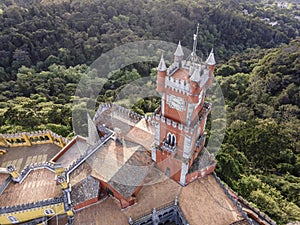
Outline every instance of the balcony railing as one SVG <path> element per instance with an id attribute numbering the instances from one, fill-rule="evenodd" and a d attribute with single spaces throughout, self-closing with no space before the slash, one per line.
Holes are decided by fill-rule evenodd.
<path id="1" fill-rule="evenodd" d="M 166 140 L 163 142 L 162 148 L 167 151 L 172 153 L 175 152 L 177 148 L 176 149 L 176 145 L 174 145 L 168 144 Z"/>

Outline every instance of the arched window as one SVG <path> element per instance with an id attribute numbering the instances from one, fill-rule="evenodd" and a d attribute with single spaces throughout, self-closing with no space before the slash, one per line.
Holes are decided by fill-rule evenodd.
<path id="1" fill-rule="evenodd" d="M 19 222 L 17 218 L 14 216 L 9 216 L 7 217 L 10 222 L 14 224 Z"/>
<path id="2" fill-rule="evenodd" d="M 176 137 L 173 133 L 172 136 L 171 145 L 174 146 L 176 145 Z"/>
<path id="3" fill-rule="evenodd" d="M 47 215 L 51 215 L 55 213 L 53 209 L 49 208 L 48 208 L 44 210 L 44 214 Z"/>
<path id="4" fill-rule="evenodd" d="M 173 133 L 172 135 L 170 132 L 167 134 L 166 143 L 167 144 L 173 146 L 177 145 L 176 144 L 176 137 Z"/>
<path id="5" fill-rule="evenodd" d="M 171 145 L 172 138 L 172 134 L 170 133 L 168 133 L 167 136 L 167 144 Z"/>

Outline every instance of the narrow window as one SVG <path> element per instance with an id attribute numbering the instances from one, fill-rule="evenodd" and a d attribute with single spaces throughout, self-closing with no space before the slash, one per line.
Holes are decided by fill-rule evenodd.
<path id="1" fill-rule="evenodd" d="M 168 177 L 170 177 L 170 168 L 168 167 L 167 166 L 165 175 Z"/>
<path id="2" fill-rule="evenodd" d="M 44 212 L 45 215 L 51 215 L 55 213 L 53 209 L 49 208 L 47 209 L 45 209 Z"/>
<path id="3" fill-rule="evenodd" d="M 12 223 L 14 224 L 19 222 L 17 218 L 14 216 L 8 216 L 8 220 Z"/>

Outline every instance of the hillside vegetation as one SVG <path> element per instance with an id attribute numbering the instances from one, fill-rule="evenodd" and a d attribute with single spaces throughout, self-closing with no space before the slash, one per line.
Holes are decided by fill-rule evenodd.
<path id="1" fill-rule="evenodd" d="M 221 150 L 217 156 L 219 162 L 217 172 L 226 183 L 243 196 L 255 204 L 280 224 L 284 224 L 289 221 L 300 220 L 300 114 L 300 39 L 298 38 L 288 45 L 284 45 L 279 48 L 265 50 L 249 49 L 245 53 L 236 55 L 218 69 L 217 74 L 222 74 L 218 78 L 228 105 L 228 125 L 225 140 Z"/>
<path id="2" fill-rule="evenodd" d="M 232 188 L 280 224 L 300 220 L 300 144 L 299 140 L 300 126 L 300 55 L 299 22 L 295 17 L 299 11 L 298 5 L 289 3 L 288 8 L 280 8 L 272 1 L 209 1 L 168 1 L 154 0 L 150 1 L 130 0 L 115 1 L 103 0 L 84 1 L 74 0 L 45 1 L 35 0 L 2 0 L 0 4 L 0 133 L 8 133 L 46 129 L 50 129 L 59 134 L 70 137 L 74 135 L 72 131 L 72 104 L 78 82 L 87 76 L 85 72 L 88 67 L 97 57 L 116 46 L 132 41 L 154 39 L 177 43 L 180 39 L 183 45 L 190 48 L 193 34 L 197 23 L 200 22 L 198 54 L 206 56 L 213 46 L 218 63 L 216 75 L 224 93 L 227 109 L 227 130 L 221 150 L 217 156 L 218 163 L 217 174 Z M 114 102 L 117 96 L 126 84 L 143 77 L 150 76 L 150 83 L 154 88 L 157 62 L 135 64 L 115 72 L 104 85 L 97 99 L 97 104 L 104 102 Z M 160 103 L 156 97 L 139 100 L 132 109 L 141 114 L 152 112 Z M 268 24 L 264 18 L 279 22 L 274 26 Z M 85 111 L 78 106 L 77 111 L 86 117 Z"/>
<path id="3" fill-rule="evenodd" d="M 13 4 L 14 0 L 5 0 L 0 3 L 1 10 L 0 17 L 0 81 L 17 80 L 16 74 L 21 66 L 33 67 L 38 71 L 47 70 L 50 65 L 54 63 L 69 66 L 74 66 L 80 64 L 89 64 L 103 53 L 120 44 L 132 41 L 147 39 L 156 39 L 174 42 L 182 41 L 184 46 L 191 46 L 192 38 L 197 23 L 199 22 L 200 28 L 199 48 L 205 56 L 214 46 L 218 60 L 228 59 L 235 52 L 240 52 L 250 47 L 257 47 L 266 48 L 273 47 L 281 43 L 286 43 L 297 35 L 300 25 L 292 16 L 286 17 L 291 12 L 286 12 L 278 17 L 289 18 L 289 23 L 284 23 L 280 26 L 273 27 L 257 19 L 242 14 L 243 6 L 230 1 L 223 3 L 216 1 L 207 2 L 203 1 L 161 1 L 157 0 L 149 1 L 132 0 L 113 1 L 105 0 L 81 1 L 77 0 L 69 1 L 59 1 L 55 4 L 47 1 L 15 1 L 25 3 L 20 5 Z"/>

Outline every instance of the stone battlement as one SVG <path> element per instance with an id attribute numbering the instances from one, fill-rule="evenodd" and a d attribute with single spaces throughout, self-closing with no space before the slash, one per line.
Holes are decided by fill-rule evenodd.
<path id="1" fill-rule="evenodd" d="M 8 134 L 0 134 L 1 138 L 2 136 L 2 140 L 4 139 L 8 147 L 12 147 L 29 146 L 36 144 L 44 144 L 51 143 L 56 145 L 62 147 L 67 144 L 69 140 L 49 130 L 41 130 L 43 131 L 24 132 L 20 133 Z"/>
<path id="2" fill-rule="evenodd" d="M 184 216 L 180 207 L 179 204 L 177 197 L 176 197 L 175 201 L 170 202 L 152 210 L 147 213 L 145 213 L 141 216 L 133 219 L 130 216 L 129 223 L 131 225 L 141 225 L 141 224 L 145 225 L 149 225 L 163 223 L 167 222 L 167 221 L 182 225 L 189 224 L 187 220 Z"/>
<path id="3" fill-rule="evenodd" d="M 152 120 L 152 116 L 143 116 L 126 108 L 122 106 L 116 105 L 118 104 L 102 103 L 104 104 L 100 104 L 98 109 L 93 119 L 95 122 L 99 121 L 101 114 L 103 114 L 106 110 L 110 110 L 112 112 L 116 115 L 120 116 L 131 121 L 135 123 L 141 120 L 141 119 L 145 119 L 145 120 L 153 125 L 154 125 L 154 121 Z"/>
<path id="4" fill-rule="evenodd" d="M 51 205 L 55 205 L 59 204 L 64 203 L 63 197 L 58 197 L 50 199 L 49 199 L 37 202 L 30 203 L 13 206 L 3 207 L 0 208 L 0 214 L 13 213 L 28 210 L 33 210 L 33 209 L 46 207 Z"/>
<path id="5" fill-rule="evenodd" d="M 190 84 L 187 82 L 186 81 L 174 78 L 171 76 L 169 76 L 165 78 L 165 87 L 180 93 L 189 94 L 190 94 Z"/>
<path id="6" fill-rule="evenodd" d="M 59 167 L 61 165 L 50 162 L 43 162 L 41 163 L 36 163 L 28 165 L 22 170 L 18 178 L 17 179 L 13 179 L 15 182 L 22 183 L 22 182 L 29 174 L 32 170 L 41 169 L 47 169 L 51 171 L 51 172 L 55 172 L 55 169 Z"/>
<path id="7" fill-rule="evenodd" d="M 203 108 L 202 114 L 201 114 L 199 119 L 196 124 L 192 125 L 192 128 L 188 126 L 183 125 L 177 122 L 165 117 L 161 115 L 159 110 L 155 111 L 154 114 L 154 121 L 158 122 L 160 121 L 168 126 L 173 126 L 171 127 L 178 129 L 179 131 L 183 131 L 182 130 L 186 133 L 190 134 L 191 135 L 194 133 L 201 123 L 204 118 L 205 118 L 205 114 L 209 112 L 212 104 L 205 102 Z M 151 117 L 150 119 L 152 120 Z"/>

